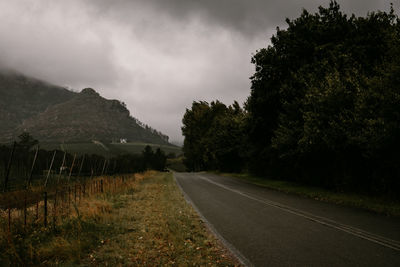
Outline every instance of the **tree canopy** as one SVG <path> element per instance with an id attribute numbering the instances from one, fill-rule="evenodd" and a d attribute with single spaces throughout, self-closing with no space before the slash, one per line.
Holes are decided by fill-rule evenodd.
<path id="1" fill-rule="evenodd" d="M 312 14 L 305 10 L 294 20 L 287 20 L 287 29 L 278 29 L 271 39 L 271 45 L 256 52 L 251 59 L 256 71 L 251 78 L 250 95 L 240 116 L 221 116 L 230 110 L 217 100 L 209 105 L 204 102 L 194 102 L 191 110 L 187 110 L 183 119 L 184 151 L 191 169 L 220 169 L 218 152 L 231 148 L 232 158 L 241 158 L 240 166 L 260 175 L 275 177 L 323 186 L 339 190 L 345 189 L 395 193 L 400 192 L 400 159 L 396 154 L 400 147 L 400 22 L 392 7 L 389 12 L 371 12 L 366 17 L 346 16 L 335 1 L 331 1 L 328 7 L 320 7 L 317 13 Z"/>
<path id="2" fill-rule="evenodd" d="M 203 101 L 201 102 L 193 102 L 191 110 L 187 110 L 183 118 L 183 123 L 182 132 L 185 137 L 183 150 L 186 158 L 186 166 L 191 170 L 208 170 L 217 169 L 227 171 L 239 171 L 243 164 L 243 158 L 241 154 L 243 143 L 243 128 L 245 113 L 236 101 L 232 106 L 228 106 L 218 101 L 208 103 Z"/>

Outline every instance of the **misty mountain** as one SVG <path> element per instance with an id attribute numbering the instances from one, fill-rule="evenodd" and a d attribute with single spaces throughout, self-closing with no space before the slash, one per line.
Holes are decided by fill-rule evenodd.
<path id="1" fill-rule="evenodd" d="M 19 74 L 10 72 L 2 72 L 0 76 L 0 142 L 12 142 L 21 132 L 26 131 L 42 142 L 85 142 L 95 140 L 101 140 L 107 142 L 118 141 L 122 138 L 132 142 L 143 142 L 159 144 L 168 144 L 168 137 L 157 131 L 143 124 L 138 120 L 130 115 L 129 111 L 123 103 L 117 100 L 108 100 L 102 97 L 94 90 L 90 88 L 83 89 L 80 93 L 73 92 L 59 86 L 52 85 L 42 81 Z"/>

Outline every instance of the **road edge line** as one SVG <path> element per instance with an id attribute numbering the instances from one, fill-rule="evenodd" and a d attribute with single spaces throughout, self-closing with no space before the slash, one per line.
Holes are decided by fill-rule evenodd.
<path id="1" fill-rule="evenodd" d="M 220 187 L 224 189 L 242 196 L 257 202 L 265 204 L 293 214 L 326 226 L 345 232 L 349 234 L 394 250 L 400 251 L 400 247 L 397 240 L 390 239 L 365 231 L 361 229 L 337 222 L 333 220 L 319 216 L 297 209 L 291 207 L 277 202 L 252 196 L 247 193 L 242 192 L 236 189 L 230 188 L 227 186 L 211 180 L 203 175 L 199 175 L 200 179 L 202 179 L 210 183 Z"/>
<path id="2" fill-rule="evenodd" d="M 206 226 L 212 233 L 226 248 L 233 256 L 237 258 L 237 259 L 242 265 L 251 267 L 254 266 L 246 257 L 229 242 L 220 234 L 218 232 L 215 228 L 203 215 L 195 204 L 183 189 L 179 182 L 176 178 L 175 176 L 175 172 L 173 172 L 173 177 L 175 181 L 175 182 L 183 195 L 187 203 L 191 205 L 199 216 L 201 220 L 205 223 Z"/>

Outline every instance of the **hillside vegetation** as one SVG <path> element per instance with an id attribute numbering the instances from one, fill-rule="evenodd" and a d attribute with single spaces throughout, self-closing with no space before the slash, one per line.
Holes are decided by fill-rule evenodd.
<path id="1" fill-rule="evenodd" d="M 124 139 L 130 142 L 141 142 L 157 144 L 168 144 L 168 136 L 161 133 L 142 123 L 137 119 L 131 116 L 124 103 L 117 100 L 108 100 L 102 97 L 94 90 L 90 88 L 83 89 L 80 93 L 71 92 L 61 87 L 50 85 L 45 82 L 11 72 L 2 71 L 0 75 L 0 121 L 1 125 L 0 134 L 0 142 L 5 143 L 13 141 L 24 131 L 28 132 L 42 143 L 51 143 L 92 142 L 92 140 L 100 140 L 107 143 Z"/>
<path id="2" fill-rule="evenodd" d="M 46 110 L 50 106 L 66 101 L 74 97 L 75 93 L 74 93 L 63 88 L 46 83 L 33 78 L 29 78 L 23 75 L 8 71 L 0 71 L 0 142 L 9 141 L 12 137 L 16 128 L 26 119 Z"/>
<path id="3" fill-rule="evenodd" d="M 288 29 L 279 29 L 271 39 L 271 45 L 256 52 L 252 58 L 256 70 L 251 79 L 251 93 L 242 110 L 236 103 L 228 107 L 219 102 L 194 102 L 183 118 L 184 151 L 188 168 L 194 170 L 249 171 L 260 176 L 275 178 L 324 187 L 336 191 L 355 191 L 376 195 L 384 195 L 399 199 L 400 193 L 400 159 L 398 155 L 400 144 L 400 20 L 391 7 L 390 12 L 373 12 L 364 17 L 348 16 L 342 13 L 338 4 L 332 0 L 328 8 L 320 7 L 319 12 L 312 14 L 304 10 L 298 19 L 286 20 Z"/>

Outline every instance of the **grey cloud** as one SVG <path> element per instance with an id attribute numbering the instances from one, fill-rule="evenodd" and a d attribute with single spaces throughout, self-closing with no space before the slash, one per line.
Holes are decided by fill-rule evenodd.
<path id="1" fill-rule="evenodd" d="M 54 6 L 50 1 L 39 1 L 34 5 L 25 1 L 25 3 L 18 4 L 14 2 L 9 4 L 1 3 L 0 20 L 0 34 L 2 38 L 0 45 L 0 60 L 2 65 L 20 72 L 61 85 L 77 86 L 84 84 L 103 85 L 111 85 L 118 77 L 117 69 L 112 60 L 112 45 L 105 34 L 101 35 L 91 32 L 91 20 L 87 19 L 83 21 L 76 20 L 75 13 L 78 9 L 84 13 L 82 7 L 78 5 L 68 11 L 62 4 Z M 15 19 L 18 15 L 19 19 Z"/>
<path id="2" fill-rule="evenodd" d="M 244 0 L 222 0 L 218 1 L 208 0 L 203 1 L 189 0 L 169 0 L 165 1 L 152 1 L 159 5 L 164 10 L 168 10 L 175 18 L 186 17 L 190 17 L 193 15 L 198 15 L 204 17 L 206 21 L 214 23 L 223 27 L 228 27 L 241 33 L 247 35 L 253 35 L 264 31 L 268 27 L 281 25 L 286 17 L 292 17 L 298 15 L 303 7 L 310 7 L 314 1 L 310 0 L 302 1 L 298 1 L 294 0 L 290 1 L 272 0 L 268 1 L 252 0 L 242 1 Z"/>
<path id="3" fill-rule="evenodd" d="M 22 0 L 14 1 L 0 0 L 0 65 L 61 85 L 69 85 L 76 89 L 92 87 L 108 98 L 118 99 L 127 103 L 132 115 L 170 136 L 172 140 L 182 140 L 180 133 L 181 118 L 186 108 L 190 107 L 193 100 L 211 101 L 218 99 L 230 105 L 234 99 L 243 102 L 249 94 L 250 83 L 249 78 L 254 70 L 250 62 L 251 54 L 260 48 L 268 45 L 268 41 L 277 26 L 285 27 L 285 17 L 294 18 L 300 15 L 302 7 L 314 13 L 319 5 L 327 6 L 328 0 L 182 0 L 71 0 L 65 1 L 43 0 Z M 346 12 L 364 16 L 370 10 L 388 10 L 392 0 L 369 1 L 357 0 L 339 1 Z M 394 0 L 394 7 L 398 10 L 400 0 Z"/>
<path id="4" fill-rule="evenodd" d="M 285 19 L 298 17 L 302 11 L 302 9 L 306 9 L 310 12 L 316 12 L 319 5 L 326 6 L 329 4 L 329 0 L 305 0 L 301 1 L 297 0 L 203 0 L 120 0 L 113 1 L 100 0 L 87 0 L 104 12 L 121 9 L 125 12 L 129 12 L 129 10 L 154 9 L 160 14 L 165 13 L 169 15 L 172 19 L 182 22 L 186 22 L 194 18 L 198 18 L 205 23 L 216 25 L 218 27 L 228 28 L 249 37 L 253 37 L 261 33 L 265 32 L 267 28 L 281 26 L 285 26 Z M 349 14 L 355 13 L 358 17 L 366 15 L 368 11 L 383 10 L 389 10 L 390 4 L 394 2 L 395 9 L 399 11 L 400 0 L 379 0 L 375 1 L 355 0 L 350 0 L 346 1 L 338 1 L 344 11 Z"/>
<path id="5" fill-rule="evenodd" d="M 277 0 L 264 1 L 260 0 L 182 0 L 118 0 L 114 1 L 100 0 L 88 0 L 93 6 L 98 8 L 98 12 L 102 13 L 119 12 L 125 13 L 136 10 L 146 10 L 153 9 L 159 14 L 167 14 L 173 20 L 183 23 L 194 19 L 198 19 L 205 23 L 235 31 L 247 36 L 252 37 L 256 34 L 264 31 L 269 27 L 275 27 L 284 23 L 285 18 L 298 16 L 304 7 L 315 9 L 315 1 L 311 0 L 298 1 L 294 0 L 287 1 Z M 129 20 L 131 16 L 120 16 L 119 20 Z M 319 2 L 326 3 L 328 0 Z"/>

